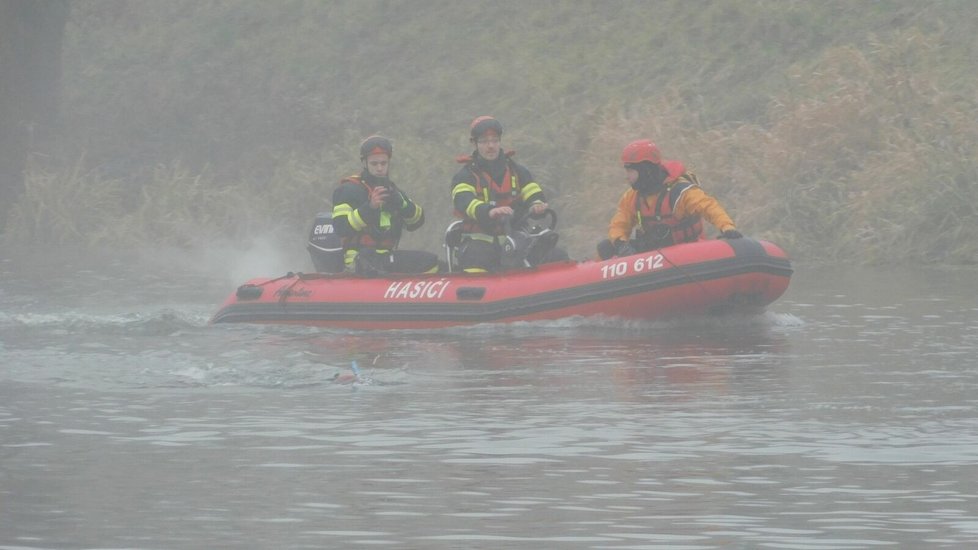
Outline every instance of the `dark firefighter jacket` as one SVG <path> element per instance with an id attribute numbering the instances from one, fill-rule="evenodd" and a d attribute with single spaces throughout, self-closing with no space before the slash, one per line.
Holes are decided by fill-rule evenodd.
<path id="1" fill-rule="evenodd" d="M 396 248 L 403 230 L 414 231 L 424 224 L 424 211 L 391 182 L 385 179 L 382 184 L 390 187 L 391 191 L 385 203 L 379 209 L 371 208 L 369 198 L 370 187 L 362 173 L 343 179 L 333 194 L 333 224 L 336 232 L 343 240 L 344 249 L 358 249 L 365 247 L 381 251 L 392 250 Z"/>
<path id="2" fill-rule="evenodd" d="M 511 206 L 517 216 L 524 214 L 531 204 L 538 202 L 545 202 L 544 194 L 539 184 L 535 182 L 529 170 L 511 159 L 513 152 L 507 152 L 494 161 L 487 161 L 474 154 L 469 157 L 460 157 L 457 161 L 465 165 L 455 174 L 451 184 L 451 193 L 456 216 L 465 220 L 463 232 L 472 235 L 496 236 L 505 234 L 505 223 L 489 218 L 489 211 L 495 207 L 504 206 Z"/>

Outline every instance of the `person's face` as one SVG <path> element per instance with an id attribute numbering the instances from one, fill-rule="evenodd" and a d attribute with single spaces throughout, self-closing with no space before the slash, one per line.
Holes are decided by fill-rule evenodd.
<path id="1" fill-rule="evenodd" d="M 499 156 L 501 148 L 500 141 L 500 137 L 490 133 L 486 133 L 478 138 L 476 141 L 477 150 L 480 156 L 487 160 L 494 160 Z"/>
<path id="2" fill-rule="evenodd" d="M 389 158 L 386 154 L 378 153 L 367 156 L 366 162 L 367 168 L 370 174 L 375 177 L 387 177 L 389 168 Z"/>
<path id="3" fill-rule="evenodd" d="M 633 168 L 625 167 L 625 171 L 626 179 L 630 185 L 634 185 L 639 178 L 639 174 L 637 170 Z"/>

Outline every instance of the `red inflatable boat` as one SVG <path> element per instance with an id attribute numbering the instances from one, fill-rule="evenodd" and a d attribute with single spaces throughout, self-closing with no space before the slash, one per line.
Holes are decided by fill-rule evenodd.
<path id="1" fill-rule="evenodd" d="M 251 280 L 239 287 L 212 318 L 212 323 L 282 323 L 362 329 L 434 328 L 470 324 L 558 319 L 573 316 L 598 316 L 648 320 L 740 310 L 759 311 L 780 297 L 787 289 L 793 268 L 782 249 L 767 241 L 746 238 L 730 240 L 705 240 L 603 261 L 563 262 L 496 274 L 466 274 L 394 275 L 366 278 L 345 274 L 291 273 L 279 278 Z"/>
<path id="2" fill-rule="evenodd" d="M 214 323 L 278 323 L 362 329 L 434 328 L 468 324 L 542 320 L 578 316 L 598 316 L 647 320 L 735 311 L 759 311 L 785 293 L 792 273 L 791 264 L 782 249 L 767 241 L 745 238 L 730 240 L 712 240 L 689 243 L 604 261 L 560 262 L 522 270 L 491 274 L 454 273 L 423 275 L 395 275 L 367 278 L 344 274 L 292 273 L 273 279 L 253 279 L 237 288 L 210 321 Z"/>

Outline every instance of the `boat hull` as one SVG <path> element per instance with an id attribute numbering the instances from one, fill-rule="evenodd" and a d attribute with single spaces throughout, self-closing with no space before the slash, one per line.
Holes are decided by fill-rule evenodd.
<path id="1" fill-rule="evenodd" d="M 746 239 L 701 241 L 603 261 L 563 262 L 502 274 L 466 274 L 394 275 L 367 279 L 343 274 L 292 274 L 275 279 L 254 279 L 237 288 L 211 320 L 215 323 L 282 323 L 363 329 L 436 328 L 470 324 L 561 319 L 574 316 L 649 320 L 741 310 L 760 310 L 780 297 L 786 290 L 793 270 L 783 250 L 768 241 Z"/>

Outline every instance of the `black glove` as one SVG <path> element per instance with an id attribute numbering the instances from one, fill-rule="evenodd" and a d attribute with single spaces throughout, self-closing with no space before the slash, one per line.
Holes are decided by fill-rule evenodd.
<path id="1" fill-rule="evenodd" d="M 632 255 L 637 253 L 637 251 L 628 240 L 624 240 L 616 242 L 616 255 L 620 257 Z"/>
<path id="2" fill-rule="evenodd" d="M 738 239 L 744 236 L 738 231 L 734 229 L 730 229 L 722 232 L 721 234 L 721 238 L 728 239 Z"/>
<path id="3" fill-rule="evenodd" d="M 403 208 L 405 200 L 401 192 L 396 189 L 390 189 L 388 194 L 384 201 L 384 204 L 387 210 L 393 213 L 398 212 Z"/>

